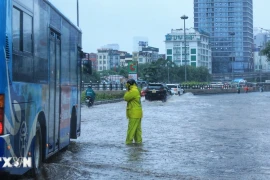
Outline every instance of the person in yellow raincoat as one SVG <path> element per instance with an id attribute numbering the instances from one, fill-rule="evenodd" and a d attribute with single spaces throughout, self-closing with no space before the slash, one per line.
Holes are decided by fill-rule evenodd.
<path id="1" fill-rule="evenodd" d="M 132 144 L 134 139 L 134 142 L 140 144 L 142 143 L 142 135 L 141 120 L 143 116 L 143 114 L 141 102 L 141 98 L 140 93 L 136 84 L 136 81 L 133 79 L 129 79 L 126 83 L 127 90 L 124 96 L 124 100 L 127 101 L 126 115 L 129 121 L 128 126 L 126 141 L 126 144 Z"/>

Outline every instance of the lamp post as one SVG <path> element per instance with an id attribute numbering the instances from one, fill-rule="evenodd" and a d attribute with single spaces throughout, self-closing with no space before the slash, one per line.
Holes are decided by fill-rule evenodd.
<path id="1" fill-rule="evenodd" d="M 259 64 L 260 80 L 260 82 L 262 82 L 262 78 L 261 74 L 262 68 L 261 53 L 262 52 L 260 52 L 262 47 L 260 44 L 259 48 L 259 52 L 258 52 L 260 57 Z"/>
<path id="2" fill-rule="evenodd" d="M 168 80 L 167 81 L 169 85 L 169 60 L 167 63 L 167 68 L 168 76 L 167 74 Z"/>
<path id="3" fill-rule="evenodd" d="M 79 28 L 79 0 L 77 0 L 77 25 Z"/>
<path id="4" fill-rule="evenodd" d="M 184 15 L 182 16 L 181 17 L 182 20 L 183 18 L 184 22 L 184 41 L 185 55 L 185 83 L 187 81 L 187 77 L 186 66 L 187 61 L 186 54 L 187 56 L 186 49 L 186 35 L 185 20 L 189 18 L 187 17 L 189 16 Z"/>
<path id="5" fill-rule="evenodd" d="M 234 54 L 234 48 L 233 37 L 235 34 L 235 32 L 229 32 L 229 34 L 231 37 L 231 44 L 232 42 L 231 46 L 232 50 L 231 52 L 231 56 L 230 60 L 231 58 L 232 68 L 232 80 L 234 80 L 234 65 L 233 67 L 235 59 Z"/>

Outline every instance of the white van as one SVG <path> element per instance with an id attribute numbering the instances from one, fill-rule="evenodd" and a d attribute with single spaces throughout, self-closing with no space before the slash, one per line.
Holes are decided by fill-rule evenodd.
<path id="1" fill-rule="evenodd" d="M 167 86 L 170 90 L 171 94 L 179 95 L 179 96 L 184 93 L 184 91 L 179 84 L 166 84 Z"/>

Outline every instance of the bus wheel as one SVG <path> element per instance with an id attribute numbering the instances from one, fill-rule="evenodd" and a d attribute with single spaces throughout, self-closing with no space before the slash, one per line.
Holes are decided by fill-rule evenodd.
<path id="1" fill-rule="evenodd" d="M 40 124 L 37 120 L 36 130 L 36 134 L 35 138 L 34 149 L 32 159 L 32 166 L 33 176 L 36 176 L 40 174 L 42 159 L 42 137 Z"/>

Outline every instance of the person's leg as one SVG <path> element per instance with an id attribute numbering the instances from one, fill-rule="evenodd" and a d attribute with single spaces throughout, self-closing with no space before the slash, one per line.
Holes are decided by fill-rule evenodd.
<path id="1" fill-rule="evenodd" d="M 142 143 L 142 132 L 141 123 L 141 119 L 137 119 L 137 124 L 138 122 L 137 129 L 136 130 L 134 139 L 136 143 Z"/>
<path id="2" fill-rule="evenodd" d="M 126 144 L 131 144 L 133 141 L 135 134 L 138 124 L 138 119 L 136 119 L 130 118 L 129 120 L 127 134 L 126 140 Z"/>

